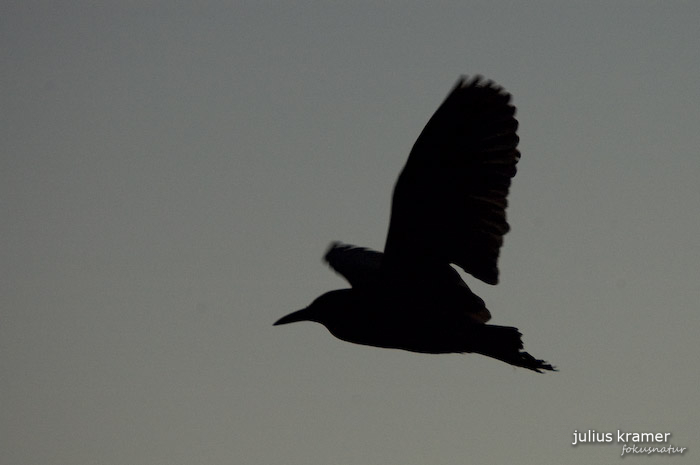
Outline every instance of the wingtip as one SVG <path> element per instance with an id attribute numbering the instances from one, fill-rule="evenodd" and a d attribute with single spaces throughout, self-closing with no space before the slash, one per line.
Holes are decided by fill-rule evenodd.
<path id="1" fill-rule="evenodd" d="M 452 91 L 453 92 L 457 90 L 478 87 L 492 90 L 497 94 L 505 99 L 506 102 L 510 102 L 513 96 L 501 86 L 491 79 L 485 80 L 484 76 L 480 74 L 476 74 L 471 76 L 464 74 L 459 77 Z"/>
<path id="2" fill-rule="evenodd" d="M 340 249 L 347 248 L 348 246 L 340 241 L 335 240 L 337 241 L 332 241 L 327 248 L 323 256 L 323 260 L 327 263 L 329 262 L 329 256 L 337 250 Z"/>

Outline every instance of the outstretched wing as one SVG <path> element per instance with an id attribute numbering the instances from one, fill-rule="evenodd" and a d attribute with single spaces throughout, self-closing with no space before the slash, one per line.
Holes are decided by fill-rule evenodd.
<path id="1" fill-rule="evenodd" d="M 340 243 L 341 242 L 333 242 L 326 253 L 324 258 L 331 268 L 340 274 L 354 287 L 367 287 L 377 285 L 379 279 L 383 253 L 364 248 Z"/>
<path id="2" fill-rule="evenodd" d="M 394 189 L 391 219 L 385 250 L 385 262 L 389 271 L 418 266 L 422 263 L 441 264 L 453 263 L 484 282 L 495 285 L 498 281 L 497 261 L 504 236 L 509 229 L 505 214 L 507 196 L 520 154 L 516 148 L 518 143 L 515 109 L 510 102 L 511 96 L 490 81 L 482 82 L 478 77 L 470 81 L 462 78 L 429 121 L 416 142 Z"/>

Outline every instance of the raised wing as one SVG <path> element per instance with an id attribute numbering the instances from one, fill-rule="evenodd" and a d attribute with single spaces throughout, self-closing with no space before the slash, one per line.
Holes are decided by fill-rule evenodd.
<path id="1" fill-rule="evenodd" d="M 331 268 L 340 274 L 354 287 L 367 287 L 377 285 L 379 279 L 383 253 L 364 248 L 340 243 L 341 242 L 333 242 L 326 253 L 324 258 Z"/>
<path id="2" fill-rule="evenodd" d="M 386 268 L 391 272 L 409 267 L 414 268 L 422 263 L 441 264 L 453 263 L 484 282 L 495 285 L 498 281 L 497 261 L 504 236 L 509 229 L 505 214 L 507 196 L 520 154 L 516 148 L 518 143 L 515 107 L 510 104 L 511 96 L 490 81 L 484 83 L 478 77 L 470 81 L 462 78 L 430 120 L 415 143 L 394 190 L 391 219 L 385 250 Z"/>

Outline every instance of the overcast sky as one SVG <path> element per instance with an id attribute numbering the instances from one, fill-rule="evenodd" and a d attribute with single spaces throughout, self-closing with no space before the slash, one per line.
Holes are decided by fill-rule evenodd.
<path id="1" fill-rule="evenodd" d="M 682 456 L 625 456 L 625 463 L 696 463 L 699 451 L 700 214 L 700 4 L 693 2 L 406 2 L 89 2 L 7 1 L 0 8 L 1 139 L 0 148 L 0 461 L 4 464 L 140 465 L 243 464 L 325 465 L 610 464 L 620 460 L 622 443 L 571 445 L 574 431 L 671 432 L 670 444 L 688 448 Z M 273 321 L 345 283 L 320 261 L 332 239 L 382 249 L 388 224 L 391 189 L 416 137 L 461 73 L 491 78 L 513 94 L 518 111 L 521 158 L 507 213 L 511 228 L 500 256 L 501 284 L 495 287 L 467 280 L 492 311 L 494 324 L 520 327 L 527 351 L 558 366 L 561 372 L 541 375 L 477 355 L 426 355 L 347 344 L 312 322 L 273 328 Z"/>

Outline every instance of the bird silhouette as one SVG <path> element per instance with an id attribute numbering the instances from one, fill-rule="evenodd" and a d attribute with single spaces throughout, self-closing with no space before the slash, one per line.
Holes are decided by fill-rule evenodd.
<path id="1" fill-rule="evenodd" d="M 351 284 L 352 288 L 331 291 L 320 296 L 307 307 L 279 319 L 274 325 L 303 321 L 321 322 L 336 338 L 353 343 L 425 353 L 477 353 L 538 372 L 556 369 L 547 362 L 535 358 L 524 350 L 518 328 L 486 324 L 491 316 L 482 299 L 473 293 L 451 264 L 461 267 L 464 271 L 489 284 L 497 284 L 499 276 L 497 262 L 503 239 L 509 228 L 505 215 L 508 191 L 519 159 L 516 112 L 509 94 L 492 82 L 478 76 L 470 80 L 462 77 L 426 125 L 413 147 L 394 189 L 390 223 L 384 252 L 333 242 L 323 259 Z"/>

